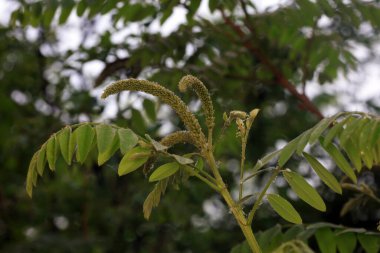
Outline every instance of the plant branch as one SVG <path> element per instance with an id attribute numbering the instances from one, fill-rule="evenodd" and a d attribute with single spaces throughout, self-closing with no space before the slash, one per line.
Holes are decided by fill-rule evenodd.
<path id="1" fill-rule="evenodd" d="M 257 253 L 261 253 L 260 247 L 252 231 L 250 224 L 248 224 L 244 214 L 240 206 L 236 204 L 236 203 L 232 198 L 218 170 L 215 159 L 212 152 L 212 148 L 210 146 L 206 158 L 209 165 L 214 174 L 220 190 L 220 193 L 227 204 L 238 223 L 241 229 L 252 252 Z"/>
<path id="2" fill-rule="evenodd" d="M 309 99 L 305 94 L 299 93 L 295 87 L 284 75 L 268 58 L 261 50 L 253 45 L 247 40 L 245 40 L 246 35 L 240 27 L 233 22 L 230 18 L 226 16 L 225 12 L 221 9 L 221 13 L 224 21 L 240 38 L 243 43 L 243 46 L 253 54 L 265 67 L 271 71 L 274 76 L 276 80 L 278 85 L 282 86 L 283 88 L 289 92 L 302 103 L 304 109 L 308 110 L 315 115 L 320 119 L 324 118 L 323 114 L 319 110 Z"/>
<path id="3" fill-rule="evenodd" d="M 273 182 L 277 176 L 281 169 L 282 168 L 278 166 L 275 171 L 274 171 L 264 187 L 254 205 L 248 216 L 247 221 L 248 224 L 251 224 L 254 217 L 255 213 L 260 205 L 269 187 Z"/>
<path id="4" fill-rule="evenodd" d="M 216 185 L 205 177 L 204 177 L 196 171 L 187 166 L 183 166 L 184 169 L 191 175 L 193 175 L 199 179 L 203 182 L 205 183 L 213 189 L 218 192 L 220 192 L 220 190 L 217 185 Z"/>

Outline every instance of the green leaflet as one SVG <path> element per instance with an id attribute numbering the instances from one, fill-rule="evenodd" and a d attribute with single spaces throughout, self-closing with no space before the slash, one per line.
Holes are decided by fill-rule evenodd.
<path id="1" fill-rule="evenodd" d="M 93 141 L 94 141 L 95 133 L 94 129 L 88 124 L 84 124 L 76 129 L 74 132 L 75 136 L 76 136 L 77 148 L 76 158 L 79 163 L 83 164 L 87 157 L 92 147 Z"/>
<path id="2" fill-rule="evenodd" d="M 108 125 L 100 124 L 102 125 L 98 125 L 95 127 L 97 142 L 98 152 L 101 153 L 103 153 L 107 151 L 107 148 L 108 150 L 111 144 L 112 144 L 116 134 L 114 128 Z"/>
<path id="3" fill-rule="evenodd" d="M 288 161 L 295 151 L 300 140 L 302 136 L 302 134 L 300 135 L 291 141 L 282 149 L 281 150 L 281 154 L 280 152 L 278 163 L 280 167 L 283 167 L 286 162 Z"/>
<path id="4" fill-rule="evenodd" d="M 97 125 L 95 129 L 96 129 L 97 144 L 98 150 L 98 164 L 99 166 L 105 163 L 116 151 L 119 147 L 119 142 L 118 135 L 116 135 L 116 130 L 112 127 L 108 125 Z"/>
<path id="5" fill-rule="evenodd" d="M 361 131 L 356 134 L 359 138 L 358 142 L 359 144 L 359 149 L 363 151 L 371 150 L 370 149 L 370 135 L 373 127 L 376 126 L 376 121 L 369 121 L 371 122 L 367 122 L 363 127 Z"/>
<path id="6" fill-rule="evenodd" d="M 129 150 L 124 156 L 119 164 L 118 171 L 119 176 L 125 175 L 129 173 L 134 171 L 144 164 L 148 159 L 152 150 L 145 148 L 139 146 Z"/>
<path id="7" fill-rule="evenodd" d="M 230 253 L 250 253 L 252 252 L 247 242 L 245 240 L 244 242 L 234 246 L 231 250 Z"/>
<path id="8" fill-rule="evenodd" d="M 281 217 L 290 222 L 296 224 L 301 224 L 302 220 L 299 214 L 290 203 L 279 195 L 275 194 L 268 194 L 267 197 L 268 201 L 271 206 Z"/>
<path id="9" fill-rule="evenodd" d="M 152 120 L 154 123 L 156 120 L 156 110 L 154 101 L 148 99 L 144 99 L 143 104 L 143 106 L 145 110 L 146 114 L 150 120 Z"/>
<path id="10" fill-rule="evenodd" d="M 343 126 L 350 120 L 353 118 L 349 116 L 347 117 L 339 122 L 340 123 L 335 124 L 328 132 L 325 137 L 325 139 L 323 145 L 327 145 L 328 144 L 332 141 L 335 136 L 339 135 L 342 130 L 343 130 Z"/>
<path id="11" fill-rule="evenodd" d="M 66 163 L 70 165 L 71 163 L 72 155 L 70 158 L 70 151 L 69 153 L 70 147 L 69 143 L 70 143 L 71 132 L 71 128 L 68 126 L 67 126 L 59 132 L 57 136 L 57 140 L 58 140 L 61 153 Z"/>
<path id="12" fill-rule="evenodd" d="M 289 170 L 287 170 L 282 172 L 286 180 L 289 184 L 295 193 L 304 201 L 316 209 L 322 211 L 326 211 L 326 206 L 324 202 L 316 190 L 309 184 L 307 182 L 303 177 L 296 173 Z"/>
<path id="13" fill-rule="evenodd" d="M 58 5 L 57 2 L 53 1 L 49 1 L 47 4 L 47 8 L 46 9 L 42 14 L 43 23 L 47 28 L 51 23 L 51 22 L 53 19 L 57 10 Z"/>
<path id="14" fill-rule="evenodd" d="M 310 165 L 317 174 L 322 181 L 331 189 L 335 192 L 339 194 L 342 194 L 342 190 L 340 185 L 339 183 L 333 175 L 316 159 L 312 156 L 305 152 L 303 154 L 306 159 Z"/>
<path id="15" fill-rule="evenodd" d="M 273 251 L 272 253 L 314 253 L 314 251 L 310 249 L 308 245 L 304 242 L 301 240 L 297 239 L 293 239 L 289 241 L 285 241 L 285 243 L 281 244 L 280 247 Z"/>
<path id="16" fill-rule="evenodd" d="M 358 234 L 357 236 L 360 243 L 366 253 L 378 253 L 380 249 L 380 238 L 378 235 L 372 234 Z"/>
<path id="17" fill-rule="evenodd" d="M 168 149 L 169 147 L 166 146 L 161 144 L 162 143 L 158 142 L 152 138 L 147 134 L 145 134 L 146 138 L 150 141 L 156 151 L 163 151 Z"/>
<path id="18" fill-rule="evenodd" d="M 356 247 L 357 241 L 355 234 L 352 232 L 344 232 L 346 233 L 341 233 L 338 235 L 336 235 L 335 239 L 339 253 L 353 253 Z"/>
<path id="19" fill-rule="evenodd" d="M 361 159 L 360 152 L 358 148 L 350 138 L 346 143 L 346 144 L 343 148 L 345 152 L 358 172 L 360 172 L 362 168 L 362 164 Z"/>
<path id="20" fill-rule="evenodd" d="M 277 150 L 270 153 L 269 153 L 262 158 L 258 160 L 254 167 L 252 171 L 254 173 L 263 167 L 276 157 L 278 156 L 278 154 L 283 150 Z"/>
<path id="21" fill-rule="evenodd" d="M 308 130 L 302 134 L 302 136 L 297 146 L 297 151 L 296 151 L 299 156 L 300 154 L 301 156 L 302 152 L 307 144 L 309 140 L 311 132 L 312 132 L 312 129 L 310 129 Z"/>
<path id="22" fill-rule="evenodd" d="M 55 134 L 51 136 L 47 142 L 46 150 L 46 154 L 48 163 L 50 170 L 54 171 L 55 170 L 55 166 L 58 155 L 59 149 L 59 144 L 56 139 L 56 135 Z"/>
<path id="23" fill-rule="evenodd" d="M 357 178 L 353 170 L 348 162 L 344 157 L 343 155 L 333 143 L 329 143 L 329 144 L 325 146 L 321 144 L 325 141 L 324 140 L 321 136 L 320 141 L 321 145 L 327 152 L 332 158 L 337 165 L 352 181 L 356 183 L 357 182 Z"/>
<path id="24" fill-rule="evenodd" d="M 119 129 L 118 132 L 119 139 L 120 145 L 120 149 L 123 155 L 129 150 L 135 146 L 138 142 L 138 138 L 137 136 L 132 130 L 128 129 Z"/>
<path id="25" fill-rule="evenodd" d="M 37 171 L 40 176 L 42 177 L 45 166 L 47 160 L 46 159 L 46 143 L 42 145 L 38 153 L 37 164 Z"/>
<path id="26" fill-rule="evenodd" d="M 310 135 L 309 142 L 311 145 L 315 143 L 315 142 L 328 127 L 333 121 L 338 116 L 336 115 L 334 116 L 329 118 L 325 118 L 320 121 L 313 129 Z"/>
<path id="27" fill-rule="evenodd" d="M 61 7 L 61 13 L 59 19 L 59 25 L 61 25 L 65 23 L 70 15 L 70 14 L 72 10 L 75 5 L 74 1 L 63 1 L 63 5 Z"/>
<path id="28" fill-rule="evenodd" d="M 184 157 L 185 156 L 174 155 L 176 154 L 173 154 L 169 155 L 174 158 L 178 163 L 182 165 L 186 165 L 194 163 L 194 161 L 192 159 Z"/>
<path id="29" fill-rule="evenodd" d="M 145 200 L 143 204 L 143 208 L 144 218 L 148 220 L 152 211 L 153 207 L 157 207 L 160 201 L 162 195 L 165 193 L 169 180 L 168 178 L 165 179 L 158 182 L 157 182 L 154 188 L 149 194 Z"/>
<path id="30" fill-rule="evenodd" d="M 376 125 L 374 125 L 371 131 L 370 136 L 370 147 L 372 150 L 379 141 L 380 135 L 380 121 L 378 120 L 376 120 Z"/>
<path id="31" fill-rule="evenodd" d="M 336 253 L 336 245 L 335 236 L 333 232 L 332 232 L 330 228 L 325 227 L 325 228 L 318 229 L 315 235 L 319 248 L 321 253 Z"/>
<path id="32" fill-rule="evenodd" d="M 87 5 L 85 0 L 81 0 L 77 5 L 76 10 L 77 15 L 80 17 L 83 15 L 86 9 Z"/>
<path id="33" fill-rule="evenodd" d="M 26 190 L 29 197 L 32 197 L 33 186 L 36 186 L 37 179 L 36 164 L 38 154 L 38 150 L 33 156 L 30 162 L 27 175 L 26 184 Z"/>
<path id="34" fill-rule="evenodd" d="M 203 170 L 204 167 L 204 163 L 202 158 L 201 157 L 196 161 L 195 168 L 200 171 Z"/>
<path id="35" fill-rule="evenodd" d="M 159 181 L 168 177 L 172 175 L 178 171 L 179 169 L 179 164 L 176 162 L 173 162 L 169 163 L 162 165 L 155 170 L 151 175 L 149 178 L 149 182 Z"/>
<path id="36" fill-rule="evenodd" d="M 346 141 L 351 138 L 351 137 L 358 127 L 359 129 L 361 124 L 366 123 L 360 118 L 356 118 L 351 121 L 347 122 L 346 127 L 341 133 L 339 139 L 341 145 L 344 146 Z"/>

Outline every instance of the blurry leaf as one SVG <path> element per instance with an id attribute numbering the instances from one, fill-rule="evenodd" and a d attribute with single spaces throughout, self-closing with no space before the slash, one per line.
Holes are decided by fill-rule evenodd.
<path id="1" fill-rule="evenodd" d="M 38 174 L 41 176 L 43 175 L 43 172 L 45 167 L 46 161 L 47 163 L 46 156 L 46 143 L 42 145 L 38 153 L 38 155 L 36 165 Z"/>
<path id="2" fill-rule="evenodd" d="M 287 161 L 288 161 L 295 151 L 300 140 L 303 134 L 300 135 L 288 143 L 281 151 L 279 158 L 278 163 L 280 167 L 283 167 Z"/>
<path id="3" fill-rule="evenodd" d="M 358 207 L 362 201 L 362 195 L 358 195 L 357 197 L 351 198 L 345 203 L 341 209 L 340 214 L 341 217 L 345 215 L 354 208 Z"/>
<path id="4" fill-rule="evenodd" d="M 57 136 L 57 138 L 61 152 L 62 155 L 67 164 L 71 165 L 71 161 L 72 157 L 69 156 L 69 151 L 70 147 L 69 146 L 71 134 L 71 128 L 68 126 L 67 126 L 59 132 Z"/>
<path id="5" fill-rule="evenodd" d="M 251 250 L 247 242 L 245 240 L 244 242 L 234 246 L 231 250 L 230 253 L 251 253 Z"/>
<path id="6" fill-rule="evenodd" d="M 59 148 L 59 144 L 56 140 L 56 138 L 55 134 L 51 136 L 47 142 L 46 150 L 46 154 L 48 163 L 50 170 L 54 171 L 55 169 L 55 164 L 58 156 Z"/>
<path id="7" fill-rule="evenodd" d="M 98 164 L 99 166 L 105 163 L 116 151 L 119 148 L 119 144 L 118 135 L 116 135 L 116 130 L 111 126 L 102 124 L 96 126 L 97 148 L 98 146 Z"/>
<path id="8" fill-rule="evenodd" d="M 339 253 L 354 253 L 354 251 L 356 247 L 357 241 L 356 237 L 354 233 L 350 232 L 351 233 L 342 233 L 338 235 L 336 235 L 335 239 Z"/>
<path id="9" fill-rule="evenodd" d="M 346 117 L 338 123 L 333 126 L 328 132 L 325 137 L 325 139 L 323 145 L 326 145 L 330 143 L 333 139 L 335 137 L 340 134 L 340 133 L 343 129 L 343 127 L 346 123 L 346 122 L 352 119 L 351 117 Z"/>
<path id="10" fill-rule="evenodd" d="M 173 154 L 171 155 L 174 159 L 175 157 L 175 159 L 179 164 L 184 165 L 191 164 L 195 162 L 192 159 L 177 155 Z"/>
<path id="11" fill-rule="evenodd" d="M 152 150 L 145 148 L 141 147 L 137 147 L 133 148 L 126 152 L 119 165 L 118 170 L 118 175 L 120 176 L 125 175 L 129 173 L 134 171 L 144 164 L 148 159 L 150 155 L 151 151 Z"/>
<path id="12" fill-rule="evenodd" d="M 166 178 L 172 175 L 178 171 L 179 169 L 179 164 L 176 162 L 173 162 L 162 165 L 155 170 L 154 171 L 149 178 L 149 182 L 152 182 L 161 180 Z"/>
<path id="13" fill-rule="evenodd" d="M 335 236 L 333 232 L 332 232 L 330 228 L 322 228 L 317 230 L 315 236 L 321 253 L 336 253 L 336 247 Z"/>
<path id="14" fill-rule="evenodd" d="M 49 26 L 50 26 L 53 19 L 56 13 L 58 7 L 58 3 L 55 1 L 50 1 L 46 3 L 46 8 L 42 15 L 43 15 L 43 24 L 48 27 Z"/>
<path id="15" fill-rule="evenodd" d="M 168 149 L 169 147 L 166 146 L 156 141 L 147 134 L 145 134 L 146 138 L 150 141 L 156 151 L 163 151 Z"/>
<path id="16" fill-rule="evenodd" d="M 338 115 L 336 115 L 334 116 L 329 118 L 325 118 L 320 121 L 313 129 L 310 135 L 309 143 L 312 144 L 318 139 L 321 135 L 335 119 Z"/>
<path id="17" fill-rule="evenodd" d="M 190 3 L 188 7 L 188 12 L 186 16 L 189 23 L 189 21 L 192 17 L 193 19 L 193 17 L 197 11 L 200 6 L 201 2 L 201 0 L 193 0 L 191 1 L 190 2 Z"/>
<path id="18" fill-rule="evenodd" d="M 88 124 L 84 124 L 76 129 L 74 132 L 75 136 L 76 136 L 77 148 L 76 158 L 79 163 L 83 164 L 87 157 L 92 147 L 93 141 L 94 141 L 95 133 L 94 129 Z"/>
<path id="19" fill-rule="evenodd" d="M 122 153 L 123 154 L 124 154 L 129 150 L 135 146 L 138 142 L 138 138 L 137 136 L 132 130 L 128 129 L 119 129 L 118 132 L 118 134 L 120 142 L 120 149 Z"/>
<path id="20" fill-rule="evenodd" d="M 348 141 L 347 139 L 346 145 L 342 147 L 347 155 L 358 172 L 360 172 L 362 168 L 362 164 L 361 159 L 360 152 L 356 145 L 355 145 L 351 139 L 349 139 Z"/>
<path id="21" fill-rule="evenodd" d="M 376 120 L 376 125 L 374 125 L 372 129 L 370 134 L 370 138 L 369 139 L 371 140 L 370 145 L 370 149 L 373 149 L 376 144 L 377 143 L 378 143 L 380 136 L 380 121 L 378 120 Z"/>
<path id="22" fill-rule="evenodd" d="M 164 11 L 163 12 L 162 17 L 160 19 L 160 24 L 163 25 L 166 21 L 172 14 L 173 13 L 173 9 L 178 3 L 179 5 L 179 0 L 172 0 L 168 2 L 166 2 L 164 6 L 162 6 Z"/>
<path id="23" fill-rule="evenodd" d="M 72 10 L 75 5 L 75 3 L 71 0 L 63 0 L 61 8 L 61 13 L 59 19 L 59 24 L 61 25 L 65 23 L 70 15 Z"/>
<path id="24" fill-rule="evenodd" d="M 80 18 L 83 15 L 86 9 L 87 5 L 86 0 L 82 0 L 77 4 L 76 13 Z"/>
<path id="25" fill-rule="evenodd" d="M 26 184 L 26 190 L 29 197 L 32 197 L 33 185 L 35 186 L 36 184 L 37 173 L 36 170 L 36 163 L 38 151 L 33 156 L 30 162 L 27 175 Z"/>
<path id="26" fill-rule="evenodd" d="M 143 104 L 143 106 L 147 115 L 151 121 L 152 120 L 154 123 L 156 120 L 156 115 L 155 102 L 151 100 L 147 99 L 144 99 Z"/>
<path id="27" fill-rule="evenodd" d="M 289 184 L 295 193 L 304 201 L 316 209 L 322 211 L 326 211 L 326 207 L 324 202 L 316 190 L 309 184 L 307 182 L 302 176 L 289 170 L 287 170 L 282 172 L 286 180 Z"/>
<path id="28" fill-rule="evenodd" d="M 278 156 L 278 154 L 283 150 L 278 150 L 271 152 L 266 155 L 262 158 L 258 160 L 253 169 L 253 172 L 255 172 L 262 168 L 263 167 L 271 161 Z"/>
<path id="29" fill-rule="evenodd" d="M 343 155 L 333 143 L 329 143 L 329 144 L 325 146 L 323 145 L 324 141 L 324 140 L 321 136 L 320 141 L 321 145 L 327 152 L 331 157 L 337 165 L 352 181 L 356 183 L 357 182 L 357 178 L 353 170 L 350 165 L 344 157 Z"/>
<path id="30" fill-rule="evenodd" d="M 268 194 L 267 197 L 268 201 L 271 206 L 281 217 L 290 222 L 296 224 L 301 224 L 302 220 L 299 214 L 294 208 L 287 200 L 276 194 Z"/>
<path id="31" fill-rule="evenodd" d="M 200 158 L 196 161 L 195 168 L 200 171 L 203 170 L 204 164 L 203 160 L 204 159 Z"/>
<path id="32" fill-rule="evenodd" d="M 366 234 L 360 233 L 358 234 L 357 235 L 358 239 L 361 245 L 365 251 L 367 253 L 378 253 L 380 249 L 380 236 L 378 235 Z"/>
<path id="33" fill-rule="evenodd" d="M 143 208 L 144 218 L 148 220 L 149 218 L 153 207 L 157 207 L 160 201 L 161 197 L 165 192 L 168 184 L 168 179 L 164 179 L 156 183 L 155 187 L 154 188 L 149 194 L 143 204 Z"/>
<path id="34" fill-rule="evenodd" d="M 313 129 L 310 129 L 306 131 L 302 136 L 297 146 L 297 154 L 300 155 L 301 155 L 303 151 L 309 140 L 310 136 L 311 133 Z"/>
<path id="35" fill-rule="evenodd" d="M 306 159 L 313 169 L 317 174 L 319 177 L 330 189 L 339 194 L 342 194 L 342 190 L 340 185 L 339 183 L 333 175 L 316 159 L 312 156 L 305 152 L 303 154 Z"/>
<path id="36" fill-rule="evenodd" d="M 289 230 L 288 228 L 284 234 L 283 240 L 284 242 L 289 241 L 294 239 L 298 239 L 299 235 L 305 230 L 303 226 L 301 225 L 294 225 L 289 228 Z"/>
<path id="37" fill-rule="evenodd" d="M 221 0 L 209 0 L 209 8 L 211 13 L 212 13 L 218 8 L 221 3 Z"/>
<path id="38" fill-rule="evenodd" d="M 346 141 L 351 138 L 351 137 L 356 130 L 356 129 L 361 127 L 359 126 L 364 123 L 366 123 L 360 118 L 356 118 L 351 121 L 347 122 L 346 127 L 341 133 L 339 139 L 341 145 L 344 146 Z"/>
<path id="39" fill-rule="evenodd" d="M 131 128 L 139 134 L 143 135 L 146 131 L 146 127 L 145 122 L 140 112 L 141 111 L 135 110 L 137 109 L 132 109 L 132 119 L 131 117 L 132 123 L 131 121 L 132 126 Z"/>
<path id="40" fill-rule="evenodd" d="M 279 246 L 282 240 L 282 237 L 281 226 L 277 224 L 278 225 L 273 226 L 269 229 L 268 229 L 263 232 L 257 234 L 257 240 L 263 252 L 267 252 L 267 253 L 271 252 Z"/>

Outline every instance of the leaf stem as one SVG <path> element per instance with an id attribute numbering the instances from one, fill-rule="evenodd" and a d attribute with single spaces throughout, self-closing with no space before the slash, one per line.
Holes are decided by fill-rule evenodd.
<path id="1" fill-rule="evenodd" d="M 186 170 L 190 175 L 193 175 L 199 179 L 203 182 L 205 183 L 213 189 L 218 192 L 220 192 L 220 188 L 215 184 L 205 177 L 200 174 L 196 171 L 190 168 L 193 168 L 189 166 L 182 166 L 182 168 Z"/>
<path id="2" fill-rule="evenodd" d="M 273 182 L 276 178 L 278 174 L 281 170 L 281 168 L 279 165 L 274 171 L 264 187 L 254 205 L 248 216 L 247 220 L 248 224 L 251 224 L 254 217 L 255 213 L 260 205 L 269 187 Z"/>
<path id="3" fill-rule="evenodd" d="M 271 171 L 275 169 L 274 167 L 268 167 L 268 168 L 260 170 L 255 172 L 243 179 L 243 182 L 245 182 L 253 178 L 258 175 L 268 171 Z"/>

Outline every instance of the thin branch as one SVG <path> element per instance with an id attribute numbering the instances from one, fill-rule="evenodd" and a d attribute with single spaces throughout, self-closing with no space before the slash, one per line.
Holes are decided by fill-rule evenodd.
<path id="1" fill-rule="evenodd" d="M 264 187 L 254 205 L 248 216 L 247 220 L 248 224 L 251 224 L 255 214 L 262 201 L 262 200 L 266 194 L 267 191 L 269 187 L 273 182 L 276 178 L 279 172 L 281 171 L 281 167 L 277 167 L 275 171 L 274 171 Z"/>

